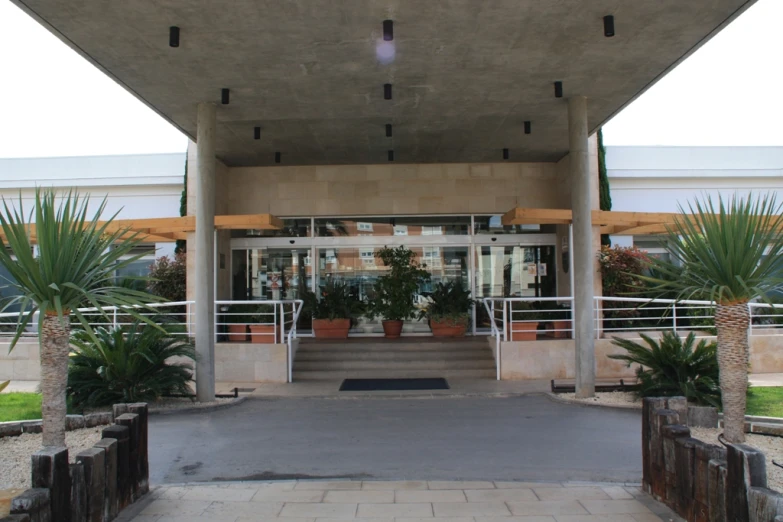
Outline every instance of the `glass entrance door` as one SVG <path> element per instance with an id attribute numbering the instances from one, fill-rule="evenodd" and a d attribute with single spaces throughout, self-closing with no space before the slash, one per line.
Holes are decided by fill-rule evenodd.
<path id="1" fill-rule="evenodd" d="M 554 246 L 482 245 L 476 247 L 475 286 L 476 299 L 488 297 L 556 297 L 556 275 L 555 250 Z M 490 328 L 489 317 L 483 305 L 476 304 L 476 321 L 477 329 L 484 330 Z"/>
<path id="2" fill-rule="evenodd" d="M 361 247 L 319 248 L 316 255 L 318 260 L 318 285 L 323 286 L 329 281 L 338 281 L 350 286 L 362 300 L 373 298 L 373 287 L 378 278 L 387 273 L 387 267 L 374 255 L 381 247 L 373 246 Z M 468 246 L 436 246 L 411 246 L 416 255 L 416 260 L 425 266 L 431 275 L 431 280 L 419 288 L 415 298 L 416 307 L 424 307 L 427 302 L 427 297 L 437 283 L 458 280 L 465 286 L 469 285 L 468 270 Z M 379 334 L 383 332 L 381 318 L 369 319 L 362 317 L 357 320 L 351 332 L 357 334 Z M 426 320 L 411 319 L 405 321 L 403 329 L 404 333 L 431 333 Z"/>
<path id="3" fill-rule="evenodd" d="M 232 300 L 278 300 L 301 299 L 305 289 L 310 289 L 312 282 L 312 266 L 309 248 L 258 248 L 243 250 L 234 250 L 232 264 Z M 297 325 L 298 330 L 311 330 L 311 319 L 303 314 Z"/>

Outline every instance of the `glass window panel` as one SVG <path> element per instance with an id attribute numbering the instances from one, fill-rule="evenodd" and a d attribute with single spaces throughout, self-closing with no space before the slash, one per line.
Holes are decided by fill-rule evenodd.
<path id="1" fill-rule="evenodd" d="M 380 237 L 397 236 L 446 235 L 469 235 L 470 216 L 423 216 L 421 217 L 400 217 L 320 218 L 315 220 L 316 233 L 317 237 L 345 237 L 368 236 Z"/>
<path id="2" fill-rule="evenodd" d="M 482 216 L 474 216 L 474 234 L 478 235 L 519 234 L 539 233 L 544 231 L 541 225 L 534 224 L 520 225 L 514 225 L 506 226 L 502 225 L 502 215 Z"/>
<path id="3" fill-rule="evenodd" d="M 231 230 L 231 238 L 260 237 L 310 237 L 311 233 L 311 222 L 310 218 L 286 218 L 281 220 L 283 225 L 281 229 L 277 230 Z"/>

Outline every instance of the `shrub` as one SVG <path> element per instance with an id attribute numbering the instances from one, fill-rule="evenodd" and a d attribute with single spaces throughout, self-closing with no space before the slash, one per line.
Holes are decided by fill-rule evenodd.
<path id="1" fill-rule="evenodd" d="M 164 298 L 169 301 L 178 302 L 186 300 L 186 278 L 187 270 L 185 253 L 177 253 L 173 259 L 166 256 L 156 259 L 153 265 L 151 265 L 150 276 L 151 280 L 148 283 L 148 290 L 153 294 Z"/>
<path id="2" fill-rule="evenodd" d="M 311 316 L 315 319 L 326 319 L 330 320 L 341 319 L 349 319 L 353 320 L 364 312 L 365 306 L 355 291 L 345 283 L 329 280 L 323 288 L 319 288 L 317 293 L 307 290 L 303 292 L 304 305 L 302 314 Z"/>
<path id="3" fill-rule="evenodd" d="M 467 324 L 470 317 L 470 311 L 474 301 L 470 297 L 471 292 L 464 287 L 461 280 L 454 280 L 446 283 L 438 283 L 431 294 L 428 298 L 429 302 L 426 308 L 419 312 L 419 319 L 427 318 L 439 322 L 446 322 L 450 325 L 454 326 Z"/>
<path id="4" fill-rule="evenodd" d="M 642 397 L 661 396 L 684 396 L 691 402 L 703 405 L 720 406 L 719 374 L 717 358 L 717 344 L 703 339 L 696 344 L 695 334 L 690 333 L 685 340 L 671 332 L 663 332 L 660 342 L 641 334 L 646 346 L 629 339 L 614 338 L 613 344 L 621 347 L 628 351 L 627 355 L 609 355 L 610 358 L 627 362 L 629 367 L 633 364 L 641 365 L 636 372 L 640 385 L 638 394 Z"/>
<path id="5" fill-rule="evenodd" d="M 421 285 L 430 280 L 430 274 L 425 269 L 427 265 L 421 265 L 415 260 L 416 254 L 405 246 L 400 246 L 396 248 L 385 247 L 376 253 L 376 257 L 380 258 L 389 270 L 386 274 L 378 278 L 373 287 L 373 295 L 368 304 L 367 316 L 371 319 L 380 316 L 385 320 L 405 320 L 415 317 L 416 309 L 414 297 Z"/>
<path id="6" fill-rule="evenodd" d="M 189 384 L 192 380 L 192 365 L 185 362 L 177 363 L 167 362 L 170 358 L 179 357 L 195 360 L 195 348 L 184 335 L 178 335 L 184 332 L 179 325 L 164 323 L 160 329 L 148 326 L 137 321 L 130 325 L 110 330 L 101 328 L 95 330 L 98 343 L 85 331 L 74 331 L 71 341 L 74 350 L 70 360 L 68 374 L 68 394 L 75 408 L 104 406 L 116 403 L 151 401 L 166 395 L 188 395 L 192 394 Z"/>
<path id="7" fill-rule="evenodd" d="M 649 259 L 645 253 L 636 247 L 614 247 L 602 246 L 598 257 L 602 279 L 602 292 L 605 297 L 629 297 L 644 291 L 646 285 L 640 277 L 648 266 Z M 641 325 L 634 319 L 645 315 L 642 308 L 631 302 L 604 301 L 603 305 L 605 322 L 603 327 L 609 329 Z M 612 310 L 612 308 L 621 308 L 621 310 Z"/>

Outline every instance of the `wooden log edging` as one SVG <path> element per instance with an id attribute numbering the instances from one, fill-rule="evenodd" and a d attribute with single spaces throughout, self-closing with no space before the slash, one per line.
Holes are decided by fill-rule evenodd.
<path id="1" fill-rule="evenodd" d="M 103 425 L 109 425 L 113 423 L 114 419 L 112 412 L 98 412 L 85 415 L 66 415 L 66 431 L 95 427 Z M 7 437 L 18 436 L 24 433 L 42 433 L 42 422 L 39 418 L 34 420 L 0 422 L 0 438 Z"/>
<path id="2" fill-rule="evenodd" d="M 0 522 L 108 522 L 117 518 L 123 508 L 138 500 L 149 491 L 148 440 L 147 426 L 148 412 L 146 403 L 115 405 L 116 424 L 103 429 L 103 438 L 91 448 L 79 453 L 74 464 L 68 464 L 68 448 L 45 448 L 32 455 L 32 488 L 11 500 L 11 514 Z M 71 423 L 78 426 L 82 421 L 75 419 Z"/>
<path id="3" fill-rule="evenodd" d="M 783 515 L 783 494 L 767 489 L 765 455 L 760 451 L 745 444 L 730 444 L 725 448 L 703 442 L 690 436 L 687 405 L 681 397 L 667 398 L 644 398 L 642 419 L 643 489 L 658 500 L 664 503 L 689 522 L 778 522 Z"/>

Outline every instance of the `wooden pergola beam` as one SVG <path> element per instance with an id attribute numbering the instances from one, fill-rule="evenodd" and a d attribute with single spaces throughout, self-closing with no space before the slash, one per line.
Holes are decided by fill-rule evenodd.
<path id="1" fill-rule="evenodd" d="M 187 238 L 187 234 L 195 231 L 195 216 L 185 216 L 183 217 L 135 219 L 120 219 L 112 221 L 105 229 L 107 233 L 123 232 L 119 240 L 126 240 L 135 235 L 144 243 L 161 242 L 170 242 Z M 221 230 L 248 229 L 277 230 L 283 227 L 282 220 L 270 214 L 256 214 L 252 215 L 223 215 L 215 217 L 215 228 Z M 35 242 L 36 232 L 35 224 L 27 224 L 28 230 L 32 241 Z M 0 238 L 5 242 L 5 237 L 0 230 Z M 102 226 L 106 222 L 98 222 L 97 225 Z"/>
<path id="2" fill-rule="evenodd" d="M 607 211 L 595 210 L 592 213 L 592 225 L 601 227 L 601 234 L 629 235 L 648 234 L 661 234 L 666 232 L 666 227 L 674 224 L 675 219 L 683 219 L 683 215 L 675 213 Z M 537 224 L 572 224 L 572 213 L 570 209 L 545 209 L 515 208 L 504 214 L 502 221 L 503 225 Z"/>

